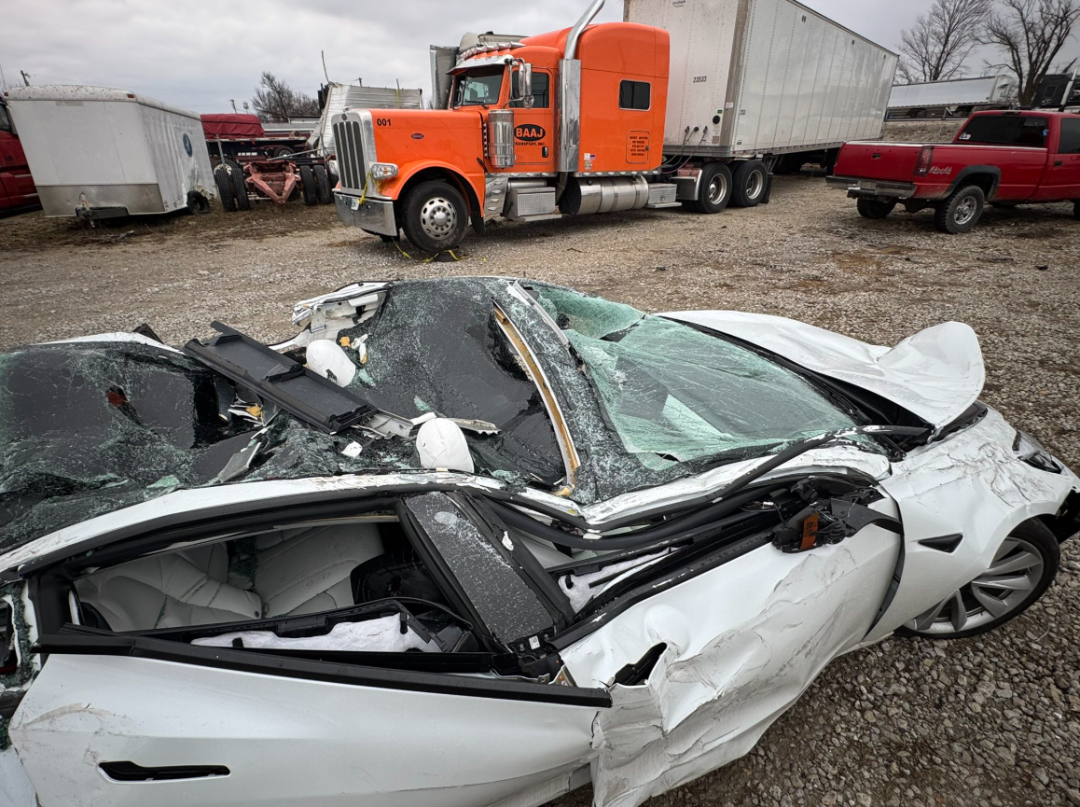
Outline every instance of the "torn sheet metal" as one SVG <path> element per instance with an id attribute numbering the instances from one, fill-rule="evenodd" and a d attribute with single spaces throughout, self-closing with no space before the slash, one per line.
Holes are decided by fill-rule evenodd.
<path id="1" fill-rule="evenodd" d="M 767 545 L 638 604 L 611 619 L 590 636 L 562 652 L 563 661 L 579 686 L 607 686 L 614 705 L 598 714 L 593 743 L 596 756 L 592 764 L 594 803 L 601 807 L 633 807 L 734 760 L 751 749 L 765 730 L 797 699 L 828 661 L 860 643 L 885 592 L 898 556 L 900 537 L 872 525 L 840 544 L 797 555 L 784 554 Z M 614 682 L 616 673 L 660 644 L 667 645 L 645 682 L 628 687 Z"/>
<path id="2" fill-rule="evenodd" d="M 971 327 L 963 323 L 947 322 L 924 330 L 904 340 L 892 348 L 871 345 L 830 331 L 782 317 L 727 311 L 685 311 L 662 314 L 667 318 L 697 324 L 757 345 L 811 370 L 882 396 L 936 427 L 941 427 L 956 419 L 977 400 L 985 381 L 985 367 L 978 339 Z"/>

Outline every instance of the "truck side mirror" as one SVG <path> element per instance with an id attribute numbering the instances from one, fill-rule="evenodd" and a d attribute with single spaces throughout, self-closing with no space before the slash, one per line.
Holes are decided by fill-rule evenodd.
<path id="1" fill-rule="evenodd" d="M 531 64 L 523 61 L 517 74 L 517 84 L 518 96 L 511 100 L 515 102 L 520 102 L 522 107 L 528 109 L 532 108 L 534 102 L 534 98 L 532 92 L 532 69 Z"/>

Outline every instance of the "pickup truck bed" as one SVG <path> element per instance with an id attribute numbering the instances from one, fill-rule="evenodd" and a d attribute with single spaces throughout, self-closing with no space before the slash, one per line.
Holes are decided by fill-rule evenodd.
<path id="1" fill-rule="evenodd" d="M 839 153 L 834 174 L 827 179 L 830 186 L 846 190 L 849 197 L 856 199 L 860 214 L 868 218 L 885 218 L 900 201 L 910 213 L 929 207 L 935 209 L 935 220 L 940 230 L 952 233 L 966 232 L 976 225 L 987 202 L 1009 206 L 1022 203 L 1074 201 L 1074 214 L 1080 215 L 1080 115 L 1041 111 L 977 112 L 968 121 L 951 144 L 923 144 L 855 142 L 845 144 Z"/>

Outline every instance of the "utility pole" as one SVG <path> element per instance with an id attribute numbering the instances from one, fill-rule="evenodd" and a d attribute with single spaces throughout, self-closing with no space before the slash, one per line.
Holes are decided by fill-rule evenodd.
<path id="1" fill-rule="evenodd" d="M 234 113 L 238 112 L 235 101 L 234 99 L 230 99 L 230 102 L 232 106 Z"/>
<path id="2" fill-rule="evenodd" d="M 20 73 L 23 79 L 25 86 L 30 87 L 30 75 L 23 70 L 20 70 Z"/>

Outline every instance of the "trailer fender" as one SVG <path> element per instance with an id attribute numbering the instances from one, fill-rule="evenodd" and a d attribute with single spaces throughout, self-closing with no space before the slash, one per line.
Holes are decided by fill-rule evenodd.
<path id="1" fill-rule="evenodd" d="M 449 182 L 460 191 L 469 208 L 468 212 L 471 218 L 475 212 L 481 211 L 484 197 L 485 179 L 484 174 L 466 175 L 453 165 L 438 161 L 423 161 L 402 166 L 397 177 L 379 185 L 379 193 L 392 199 L 396 202 L 402 200 L 407 192 L 418 183 L 431 180 L 444 180 Z"/>

